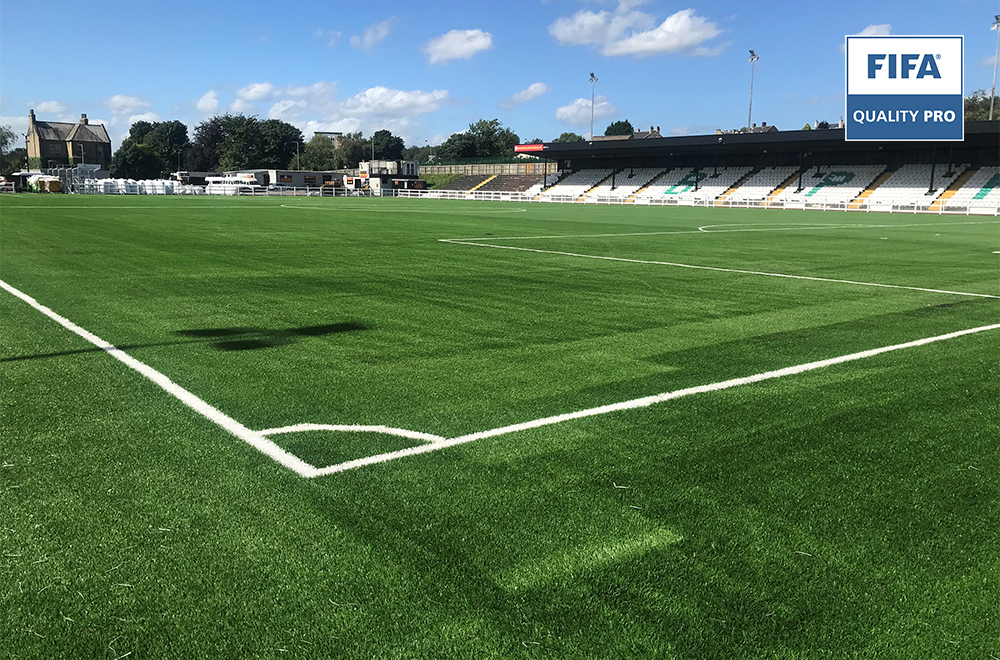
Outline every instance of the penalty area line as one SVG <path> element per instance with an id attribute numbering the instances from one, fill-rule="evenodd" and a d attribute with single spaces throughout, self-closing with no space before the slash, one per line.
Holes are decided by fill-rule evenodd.
<path id="1" fill-rule="evenodd" d="M 317 469 L 312 476 L 322 476 L 411 456 L 430 452 L 487 438 L 558 424 L 572 420 L 596 416 L 626 410 L 647 407 L 667 401 L 691 395 L 718 391 L 807 372 L 839 364 L 860 360 L 895 351 L 911 348 L 1000 328 L 1000 324 L 992 324 L 850 354 L 700 386 L 692 387 L 587 409 L 496 428 L 423 445 L 349 461 Z"/>
<path id="2" fill-rule="evenodd" d="M 141 374 L 192 409 L 272 459 L 303 477 L 316 476 L 316 468 L 279 447 L 259 432 L 252 430 L 223 413 L 189 391 L 172 381 L 164 374 L 127 354 L 123 351 L 58 314 L 31 297 L 0 279 L 0 287 L 58 323 L 62 326 Z"/>

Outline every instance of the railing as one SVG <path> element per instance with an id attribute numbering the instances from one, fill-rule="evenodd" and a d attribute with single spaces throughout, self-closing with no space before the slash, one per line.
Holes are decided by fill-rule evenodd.
<path id="1" fill-rule="evenodd" d="M 829 203 L 797 201 L 731 200 L 679 198 L 675 196 L 637 197 L 629 201 L 632 196 L 616 195 L 585 196 L 582 200 L 579 195 L 560 195 L 551 193 L 496 191 L 414 190 L 386 190 L 381 190 L 381 196 L 417 199 L 439 199 L 528 203 L 569 203 L 615 205 L 772 209 L 935 214 L 940 215 L 983 215 L 1000 216 L 1000 206 L 975 203 L 975 199 L 962 206 L 945 202 L 932 209 L 933 201 L 900 200 Z M 329 186 L 325 187 L 283 188 L 271 190 L 262 188 L 242 196 L 281 197 L 367 197 L 379 195 L 369 190 L 353 190 Z M 192 191 L 150 192 L 132 181 L 126 189 L 120 189 L 113 193 L 106 193 L 98 189 L 102 180 L 92 180 L 85 186 L 78 186 L 76 192 L 84 194 L 204 194 L 204 187 L 184 186 L 188 189 L 199 188 L 198 193 Z"/>
<path id="2" fill-rule="evenodd" d="M 737 200 L 726 200 L 665 197 L 638 197 L 630 202 L 629 197 L 618 195 L 605 195 L 580 198 L 576 195 L 559 195 L 551 193 L 531 194 L 508 192 L 457 191 L 439 190 L 418 191 L 394 190 L 394 196 L 408 198 L 446 199 L 482 201 L 505 201 L 525 203 L 566 203 L 653 206 L 677 206 L 727 208 L 878 212 L 903 213 L 926 213 L 944 215 L 987 215 L 1000 216 L 1000 207 L 993 205 L 970 205 L 962 206 L 942 204 L 937 208 L 931 208 L 933 201 L 918 204 L 911 200 L 870 203 L 866 202 L 856 203 L 852 201 L 840 203 L 796 202 Z"/>

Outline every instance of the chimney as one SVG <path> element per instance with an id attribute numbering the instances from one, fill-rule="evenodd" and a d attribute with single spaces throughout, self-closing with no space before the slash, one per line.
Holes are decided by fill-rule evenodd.
<path id="1" fill-rule="evenodd" d="M 79 123 L 84 125 L 88 125 L 88 119 L 86 114 L 84 113 L 85 114 L 81 114 L 81 119 L 80 117 Z"/>
<path id="2" fill-rule="evenodd" d="M 656 132 L 659 136 L 660 132 L 660 127 L 658 126 L 656 126 Z"/>
<path id="3" fill-rule="evenodd" d="M 29 120 L 34 120 L 35 118 L 35 114 L 33 109 L 30 109 L 29 112 Z"/>
<path id="4" fill-rule="evenodd" d="M 766 122 L 762 122 L 761 125 L 763 127 L 767 127 L 767 126 Z"/>

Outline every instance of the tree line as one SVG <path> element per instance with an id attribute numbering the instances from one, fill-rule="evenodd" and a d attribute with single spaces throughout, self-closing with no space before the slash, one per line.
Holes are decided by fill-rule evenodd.
<path id="1" fill-rule="evenodd" d="M 509 156 L 522 139 L 497 119 L 480 119 L 464 131 L 453 134 L 439 146 L 405 146 L 401 138 L 384 129 L 367 138 L 360 132 L 342 134 L 336 146 L 327 134 L 316 133 L 308 142 L 303 142 L 303 133 L 290 123 L 275 119 L 260 120 L 256 116 L 225 114 L 207 119 L 195 127 L 193 139 L 189 138 L 187 125 L 177 120 L 157 122 L 138 121 L 131 125 L 129 134 L 112 156 L 111 175 L 122 178 L 149 179 L 161 177 L 173 170 L 208 171 L 228 171 L 246 169 L 298 169 L 319 171 L 355 168 L 359 162 L 373 157 L 380 160 L 414 160 L 423 164 L 452 161 Z M 24 147 L 15 147 L 18 135 L 8 126 L 0 126 L 0 173 L 6 176 L 25 167 L 28 153 Z M 987 120 L 992 96 L 985 90 L 978 90 L 964 100 L 964 117 L 967 122 Z M 611 122 L 603 135 L 629 135 L 635 131 L 628 119 Z M 561 143 L 586 141 L 583 135 L 565 131 L 554 142 Z M 1000 118 L 1000 97 L 994 97 L 994 118 Z M 535 138 L 528 143 L 541 143 L 541 139 Z"/>

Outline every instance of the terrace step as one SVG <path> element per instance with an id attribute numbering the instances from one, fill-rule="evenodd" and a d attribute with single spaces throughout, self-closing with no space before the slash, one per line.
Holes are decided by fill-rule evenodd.
<path id="1" fill-rule="evenodd" d="M 474 186 L 469 189 L 469 193 L 475 191 L 497 178 L 498 175 L 493 175 L 488 178 Z"/>
<path id="2" fill-rule="evenodd" d="M 970 180 L 977 170 L 975 167 L 971 167 L 962 174 L 930 205 L 929 210 L 934 211 L 938 210 L 943 206 L 946 201 L 950 199 Z"/>
<path id="3" fill-rule="evenodd" d="M 719 206 L 731 195 L 743 185 L 748 179 L 761 170 L 753 169 L 738 179 L 733 185 L 715 200 L 715 205 Z"/>
<path id="4" fill-rule="evenodd" d="M 669 168 L 664 171 L 655 177 L 644 186 L 639 189 L 634 193 L 627 199 L 626 203 L 632 203 L 636 198 L 639 194 L 643 192 L 665 176 L 673 169 Z"/>
<path id="5" fill-rule="evenodd" d="M 617 171 L 613 169 L 611 174 L 603 179 L 579 196 L 575 201 L 579 202 L 584 200 L 588 194 L 605 183 L 610 181 Z"/>
<path id="6" fill-rule="evenodd" d="M 864 200 L 868 198 L 874 191 L 888 180 L 896 171 L 886 171 L 881 175 L 861 193 L 861 194 L 848 204 L 848 209 L 858 209 L 862 207 Z"/>
<path id="7" fill-rule="evenodd" d="M 795 179 L 799 176 L 799 172 L 795 172 L 775 189 L 764 201 L 764 206 L 769 206 L 771 202 L 783 192 L 786 188 L 790 186 Z"/>

